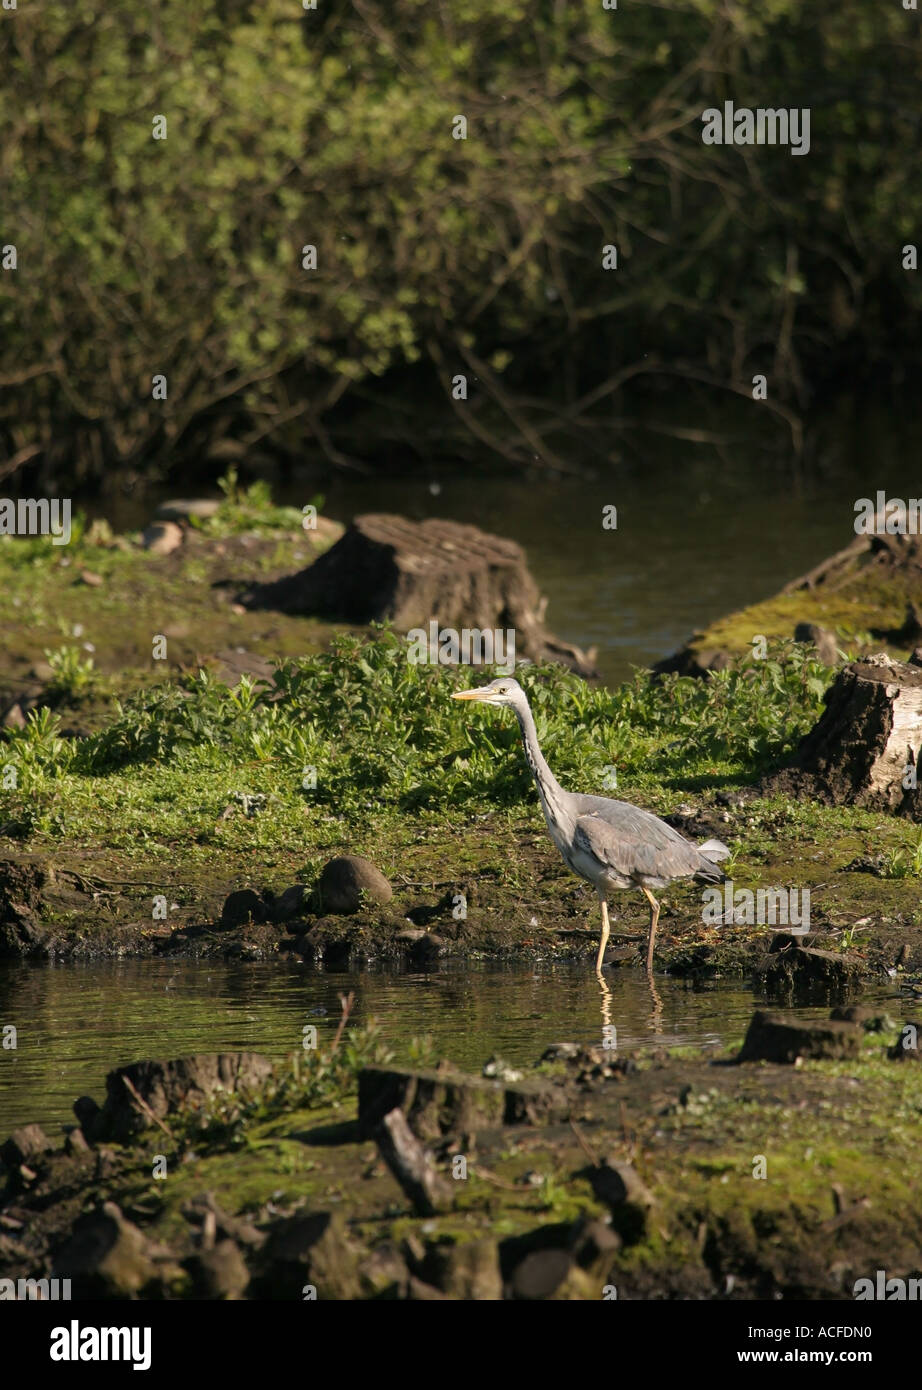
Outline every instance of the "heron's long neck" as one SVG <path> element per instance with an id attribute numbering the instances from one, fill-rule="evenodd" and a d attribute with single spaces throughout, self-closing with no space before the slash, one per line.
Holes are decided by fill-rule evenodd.
<path id="1" fill-rule="evenodd" d="M 525 704 L 523 709 L 516 708 L 515 712 L 520 725 L 526 759 L 533 773 L 548 822 L 562 826 L 568 819 L 565 802 L 565 794 L 550 769 L 543 755 L 538 742 L 534 720 L 529 706 Z"/>

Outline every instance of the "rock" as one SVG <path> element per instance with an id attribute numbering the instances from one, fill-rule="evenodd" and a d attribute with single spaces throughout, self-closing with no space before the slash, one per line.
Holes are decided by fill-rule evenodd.
<path id="1" fill-rule="evenodd" d="M 193 498 L 191 499 L 169 499 L 159 504 L 154 514 L 156 520 L 163 520 L 175 522 L 187 521 L 193 518 L 197 520 L 206 520 L 216 515 L 222 503 L 217 499 Z"/>
<path id="2" fill-rule="evenodd" d="M 446 1135 L 474 1134 L 479 1129 L 507 1124 L 540 1124 L 567 1119 L 571 1106 L 569 1094 L 561 1087 L 530 1079 L 511 1084 L 468 1076 L 451 1070 L 413 1071 L 382 1067 L 366 1067 L 359 1073 L 359 1123 L 365 1135 L 371 1135 L 384 1116 L 397 1107 L 401 1109 L 414 1133 L 425 1142 Z"/>
<path id="3" fill-rule="evenodd" d="M 788 1064 L 796 1062 L 798 1058 L 829 1058 L 840 1059 L 857 1057 L 860 1052 L 862 1029 L 853 1023 L 842 1021 L 809 1022 L 758 1010 L 752 1018 L 741 1050 L 736 1059 L 739 1063 L 762 1060 Z"/>
<path id="4" fill-rule="evenodd" d="M 613 1256 L 620 1250 L 622 1243 L 620 1236 L 606 1223 L 597 1219 L 587 1219 L 576 1222 L 571 1237 L 571 1247 L 575 1261 L 582 1269 L 599 1274 L 608 1270 Z"/>
<path id="5" fill-rule="evenodd" d="M 449 1297 L 469 1301 L 499 1301 L 504 1296 L 497 1243 L 491 1237 L 435 1247 L 428 1255 L 424 1266 L 427 1280 Z"/>
<path id="6" fill-rule="evenodd" d="M 2 718 L 2 726 L 8 728 L 21 729 L 25 727 L 27 721 L 20 702 L 17 701 L 10 705 L 6 710 Z"/>
<path id="7" fill-rule="evenodd" d="M 393 895 L 391 885 L 379 870 L 367 859 L 351 855 L 334 858 L 326 863 L 314 894 L 317 910 L 324 913 L 349 914 L 356 912 L 368 900 L 382 905 L 388 903 Z"/>
<path id="8" fill-rule="evenodd" d="M 922 670 L 881 654 L 844 666 L 825 695 L 825 710 L 816 725 L 801 739 L 793 764 L 762 781 L 762 794 L 808 796 L 831 805 L 846 804 L 922 819 L 922 778 L 913 786 L 904 786 L 908 766 L 915 770 L 922 747 Z"/>
<path id="9" fill-rule="evenodd" d="M 306 1215 L 301 1214 L 275 1222 L 268 1234 L 268 1240 L 257 1258 L 259 1274 L 254 1281 L 253 1292 L 258 1297 L 302 1300 L 305 1285 L 313 1285 L 318 1299 L 353 1300 L 359 1296 L 360 1288 L 357 1254 L 347 1239 L 344 1224 L 337 1214 L 320 1212 Z"/>
<path id="10" fill-rule="evenodd" d="M 482 1067 L 482 1075 L 487 1078 L 494 1078 L 507 1083 L 514 1083 L 523 1079 L 523 1072 L 507 1063 L 498 1054 L 493 1054 Z"/>
<path id="11" fill-rule="evenodd" d="M 232 1240 L 225 1239 L 219 1242 L 211 1249 L 198 1252 L 184 1263 L 191 1276 L 196 1293 L 203 1298 L 211 1300 L 236 1300 L 241 1298 L 250 1281 L 250 1275 L 239 1249 Z"/>
<path id="12" fill-rule="evenodd" d="M 554 1043 L 547 1047 L 540 1060 L 545 1061 L 552 1061 L 561 1060 L 568 1061 L 576 1059 L 579 1055 L 581 1050 L 580 1045 L 572 1042 Z"/>
<path id="13" fill-rule="evenodd" d="M 250 888 L 233 891 L 226 899 L 222 907 L 221 918 L 222 926 L 237 926 L 248 922 L 261 923 L 266 922 L 270 915 L 266 905 L 260 895 Z"/>
<path id="14" fill-rule="evenodd" d="M 38 681 L 44 683 L 53 680 L 55 676 L 55 672 L 54 667 L 47 661 L 43 660 L 39 660 L 34 663 L 30 669 L 29 675 Z"/>
<path id="15" fill-rule="evenodd" d="M 0 1159 L 8 1169 L 13 1169 L 23 1163 L 27 1164 L 53 1149 L 53 1144 L 38 1124 L 32 1124 L 14 1130 L 8 1139 L 0 1147 Z"/>
<path id="16" fill-rule="evenodd" d="M 839 656 L 837 639 L 833 632 L 814 623 L 802 622 L 795 627 L 794 634 L 795 641 L 806 644 L 811 644 L 815 647 L 818 658 L 824 665 L 832 667 L 839 664 Z"/>
<path id="17" fill-rule="evenodd" d="M 81 569 L 79 573 L 79 577 L 82 583 L 90 587 L 99 587 L 103 585 L 104 581 L 102 576 L 95 572 L 85 569 Z"/>
<path id="18" fill-rule="evenodd" d="M 397 1250 L 389 1243 L 375 1248 L 367 1258 L 361 1262 L 358 1270 L 364 1296 L 369 1298 L 396 1299 L 405 1299 L 409 1291 L 410 1275 L 405 1261 Z"/>
<path id="19" fill-rule="evenodd" d="M 713 671 L 724 670 L 730 663 L 730 654 L 722 649 L 697 649 L 695 643 L 703 634 L 696 633 L 678 651 L 654 664 L 651 669 L 656 674 L 667 674 L 674 673 L 696 677 L 702 677 Z"/>
<path id="20" fill-rule="evenodd" d="M 181 527 L 170 521 L 152 522 L 142 533 L 141 541 L 143 548 L 154 554 L 166 556 L 172 553 L 183 544 L 183 533 Z"/>
<path id="21" fill-rule="evenodd" d="M 67 1154 L 72 1157 L 89 1153 L 89 1146 L 81 1128 L 70 1128 L 66 1135 L 64 1147 Z"/>
<path id="22" fill-rule="evenodd" d="M 242 677 L 246 676 L 255 681 L 265 681 L 271 686 L 275 670 L 275 664 L 256 653 L 240 649 L 222 649 L 209 658 L 208 665 L 216 679 L 233 688 L 238 686 Z"/>
<path id="23" fill-rule="evenodd" d="M 596 1167 L 585 1171 L 596 1196 L 608 1206 L 612 1214 L 612 1225 L 617 1233 L 626 1243 L 636 1243 L 645 1234 L 648 1214 L 655 1202 L 652 1194 L 631 1164 L 619 1159 L 611 1157 Z"/>
<path id="24" fill-rule="evenodd" d="M 569 1252 L 559 1247 L 534 1251 L 526 1256 L 516 1268 L 511 1281 L 511 1295 L 516 1299 L 540 1300 L 550 1297 L 565 1280 L 572 1266 L 572 1258 Z"/>
<path id="25" fill-rule="evenodd" d="M 448 944 L 441 936 L 431 932 L 424 932 L 421 938 L 410 945 L 408 952 L 410 964 L 415 967 L 422 967 L 448 953 L 449 948 Z"/>
<path id="26" fill-rule="evenodd" d="M 340 540 L 308 567 L 282 580 L 256 588 L 246 600 L 251 606 L 276 608 L 286 612 L 315 613 L 350 623 L 390 620 L 398 630 L 427 629 L 434 613 L 441 628 L 485 632 L 515 630 L 515 655 L 537 661 L 559 661 L 586 675 L 594 675 L 594 656 L 557 638 L 543 626 L 544 605 L 521 547 L 512 541 L 451 520 L 433 519 L 417 522 L 391 514 L 367 514 L 356 517 Z"/>
<path id="27" fill-rule="evenodd" d="M 272 913 L 272 919 L 278 923 L 287 922 L 300 916 L 306 905 L 305 899 L 306 891 L 303 884 L 294 884 L 285 889 L 274 902 Z"/>
<path id="28" fill-rule="evenodd" d="M 259 1055 L 247 1051 L 216 1054 L 198 1054 L 169 1061 L 143 1061 L 110 1071 L 106 1079 L 107 1096 L 104 1106 L 93 1115 L 82 1101 L 73 1107 L 89 1142 L 108 1140 L 122 1142 L 154 1123 L 125 1084 L 126 1077 L 151 1113 L 159 1120 L 189 1104 L 198 1105 L 216 1091 L 236 1092 L 258 1087 L 272 1072 L 271 1062 Z"/>
<path id="29" fill-rule="evenodd" d="M 148 1243 L 140 1230 L 124 1218 L 117 1204 L 107 1202 L 98 1210 L 76 1219 L 71 1235 L 55 1254 L 52 1276 L 73 1279 L 75 1297 L 83 1299 L 100 1298 L 134 1298 L 156 1278 L 157 1268 L 150 1254 Z"/>

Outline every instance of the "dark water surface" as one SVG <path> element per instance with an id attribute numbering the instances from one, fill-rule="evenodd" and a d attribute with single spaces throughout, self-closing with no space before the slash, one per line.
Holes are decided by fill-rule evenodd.
<path id="1" fill-rule="evenodd" d="M 736 609 L 769 596 L 854 539 L 855 501 L 882 488 L 889 497 L 918 496 L 919 421 L 863 405 L 858 412 L 844 406 L 808 422 L 810 463 L 800 465 L 783 446 L 783 431 L 756 411 L 704 421 L 721 442 L 702 444 L 662 434 L 673 425 L 657 417 L 646 429 L 612 437 L 579 463 L 586 476 L 527 475 L 504 469 L 475 472 L 442 463 L 401 475 L 390 469 L 372 477 L 341 470 L 322 489 L 326 514 L 345 523 L 362 511 L 392 511 L 414 518 L 441 517 L 475 525 L 520 542 L 542 593 L 548 597 L 547 622 L 558 635 L 583 647 L 598 646 L 598 668 L 609 683 L 624 680 L 634 665 L 646 666 L 677 649 L 695 630 Z M 145 525 L 157 500 L 184 492 L 181 486 L 140 499 L 112 497 L 95 501 L 88 509 L 123 527 Z M 275 488 L 277 499 L 300 508 L 316 491 L 307 484 Z M 617 530 L 602 529 L 603 506 L 617 507 Z M 699 423 L 687 411 L 675 420 L 677 429 Z"/>
<path id="2" fill-rule="evenodd" d="M 410 1039 L 430 1035 L 437 1055 L 477 1072 L 494 1051 L 514 1065 L 534 1062 L 548 1044 L 565 1040 L 600 1046 L 603 1019 L 599 986 L 586 965 L 451 968 L 431 975 L 380 970 L 332 973 L 306 966 L 145 961 L 95 964 L 5 965 L 0 970 L 0 1025 L 14 1023 L 19 1034 L 17 1051 L 0 1051 L 0 1139 L 18 1124 L 73 1122 L 72 1103 L 82 1093 L 103 1100 L 105 1074 L 113 1067 L 149 1057 L 170 1058 L 194 1052 L 248 1049 L 279 1058 L 301 1048 L 304 1024 L 317 1025 L 319 1047 L 327 1047 L 340 1017 L 340 994 L 355 991 L 354 1022 L 376 1018 L 397 1060 L 408 1061 Z M 663 976 L 655 979 L 662 1006 L 658 1027 L 651 1020 L 651 997 L 641 971 L 628 968 L 609 973 L 610 1021 L 616 1026 L 618 1049 L 694 1044 L 720 1052 L 743 1034 L 759 999 L 738 981 L 701 987 Z M 895 1018 L 902 1007 L 891 989 L 880 993 Z M 826 1009 L 795 1010 L 819 1018 Z"/>

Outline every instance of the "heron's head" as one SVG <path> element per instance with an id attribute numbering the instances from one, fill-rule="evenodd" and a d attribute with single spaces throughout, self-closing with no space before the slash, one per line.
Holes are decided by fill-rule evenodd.
<path id="1" fill-rule="evenodd" d="M 528 704 L 525 693 L 517 681 L 511 677 L 501 677 L 484 686 L 453 693 L 453 699 L 475 701 L 484 704 L 503 706 L 521 707 Z"/>

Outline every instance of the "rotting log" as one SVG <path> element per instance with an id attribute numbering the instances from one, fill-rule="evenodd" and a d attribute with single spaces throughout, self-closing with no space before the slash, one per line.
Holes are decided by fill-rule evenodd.
<path id="1" fill-rule="evenodd" d="M 515 655 L 535 661 L 556 661 L 588 676 L 595 675 L 594 655 L 556 637 L 544 624 L 545 603 L 528 569 L 524 550 L 516 542 L 461 523 L 435 518 L 419 522 L 392 514 L 367 514 L 356 517 L 340 540 L 307 568 L 250 591 L 243 601 L 250 607 L 316 615 L 356 624 L 388 620 L 399 630 L 428 629 L 433 621 L 439 630 L 515 633 Z"/>
<path id="2" fill-rule="evenodd" d="M 384 1116 L 376 1131 L 375 1138 L 383 1159 L 419 1215 L 432 1217 L 438 1210 L 450 1208 L 453 1198 L 448 1182 L 439 1175 L 428 1152 L 412 1132 L 401 1109 L 395 1108 Z"/>
<path id="3" fill-rule="evenodd" d="M 802 738 L 792 765 L 767 778 L 761 787 L 764 793 L 813 797 L 827 804 L 848 804 L 920 818 L 922 803 L 918 767 L 922 738 L 922 669 L 880 654 L 844 667 L 826 693 L 824 712 L 815 726 Z"/>

